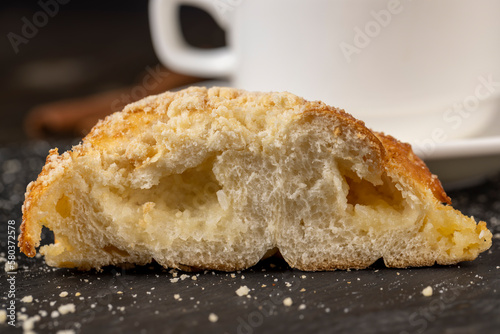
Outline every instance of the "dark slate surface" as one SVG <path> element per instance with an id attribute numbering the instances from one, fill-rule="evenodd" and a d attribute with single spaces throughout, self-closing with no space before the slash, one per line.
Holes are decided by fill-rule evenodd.
<path id="1" fill-rule="evenodd" d="M 500 175 L 474 187 L 449 192 L 455 206 L 465 213 L 487 221 L 491 230 L 497 234 L 491 249 L 475 261 L 453 266 L 435 266 L 430 268 L 402 269 L 388 269 L 378 262 L 367 270 L 306 273 L 291 269 L 279 259 L 270 259 L 251 269 L 233 274 L 214 272 L 187 273 L 168 271 L 154 264 L 133 269 L 107 268 L 102 272 L 79 272 L 74 270 L 50 268 L 44 264 L 43 258 L 28 259 L 16 250 L 19 266 L 15 279 L 16 328 L 4 324 L 0 324 L 0 333 L 20 332 L 31 327 L 22 317 L 30 318 L 35 332 L 54 333 L 60 330 L 72 330 L 76 333 L 270 333 L 457 333 L 500 333 L 500 224 Z M 50 143 L 34 142 L 29 144 L 0 148 L 0 160 L 1 256 L 7 256 L 7 220 L 14 220 L 19 227 L 24 190 L 28 182 L 36 178 L 50 147 L 69 148 L 69 142 Z M 0 285 L 2 292 L 0 303 L 3 310 L 10 303 L 8 277 L 2 270 Z M 75 312 L 57 315 L 54 311 L 67 304 L 75 304 Z M 236 296 L 235 290 L 244 285 L 250 289 L 249 298 Z M 424 297 L 420 291 L 430 285 L 435 293 L 430 297 Z M 20 301 L 24 296 L 33 296 L 33 302 L 27 303 Z M 212 312 L 219 318 L 216 323 L 208 321 Z M 294 304 L 288 307 L 282 303 L 288 296 Z M 67 297 L 60 297 L 61 292 L 67 292 Z"/>

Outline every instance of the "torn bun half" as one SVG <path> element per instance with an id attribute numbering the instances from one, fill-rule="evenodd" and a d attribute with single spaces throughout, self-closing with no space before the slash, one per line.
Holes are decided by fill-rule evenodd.
<path id="1" fill-rule="evenodd" d="M 42 225 L 54 231 L 55 243 L 39 248 L 50 266 L 87 269 L 126 263 L 145 264 L 154 260 L 163 266 L 187 270 L 194 269 L 238 270 L 250 267 L 263 258 L 278 252 L 291 267 L 311 271 L 368 267 L 380 258 L 390 267 L 426 266 L 472 260 L 490 247 L 492 235 L 483 221 L 478 223 L 453 208 L 439 181 L 412 151 L 410 146 L 384 134 L 373 132 L 347 113 L 319 102 L 310 102 L 289 93 L 259 93 L 227 88 L 193 88 L 147 97 L 98 123 L 79 145 L 59 156 L 57 149 L 51 150 L 40 176 L 27 187 L 19 245 L 25 255 L 34 256 L 39 245 Z"/>

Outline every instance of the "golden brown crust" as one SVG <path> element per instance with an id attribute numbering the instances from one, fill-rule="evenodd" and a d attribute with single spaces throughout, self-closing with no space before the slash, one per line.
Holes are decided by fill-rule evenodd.
<path id="1" fill-rule="evenodd" d="M 58 154 L 58 148 L 50 150 L 49 154 L 46 159 L 46 163 L 43 168 L 36 181 L 32 182 L 28 185 L 25 197 L 25 201 L 22 208 L 23 218 L 20 228 L 21 232 L 19 238 L 19 245 L 21 252 L 30 257 L 34 257 L 36 254 L 36 248 L 37 244 L 33 239 L 31 231 L 33 226 L 31 207 L 36 205 L 38 200 L 47 187 L 45 179 L 49 177 L 51 171 L 55 168 L 54 161 L 60 158 Z"/>
<path id="2" fill-rule="evenodd" d="M 384 133 L 374 132 L 375 134 L 382 143 L 386 151 L 385 160 L 386 168 L 395 171 L 400 175 L 404 175 L 409 179 L 427 189 L 430 189 L 436 198 L 441 202 L 451 204 L 451 200 L 445 192 L 439 180 L 436 175 L 433 175 L 425 164 L 419 157 L 415 155 L 410 145 L 399 141 L 393 137 Z"/>
<path id="3" fill-rule="evenodd" d="M 329 114 L 341 119 L 348 126 L 355 129 L 359 136 L 366 136 L 373 145 L 374 148 L 378 148 L 378 154 L 381 158 L 384 166 L 386 170 L 395 171 L 398 175 L 402 176 L 423 187 L 431 190 L 437 200 L 444 203 L 451 204 L 451 200 L 447 195 L 442 186 L 437 176 L 432 174 L 426 165 L 413 151 L 410 144 L 401 142 L 389 135 L 371 130 L 365 126 L 364 122 L 358 120 L 343 110 L 328 106 L 321 103 L 311 102 L 306 108 L 304 114 L 308 115 L 321 114 Z"/>
<path id="4" fill-rule="evenodd" d="M 304 117 L 312 116 L 320 114 L 326 115 L 330 115 L 337 118 L 348 128 L 354 129 L 354 131 L 358 137 L 363 137 L 367 138 L 372 145 L 372 148 L 376 150 L 376 154 L 382 158 L 384 157 L 386 149 L 384 147 L 382 142 L 378 138 L 375 133 L 365 126 L 365 123 L 355 118 L 344 110 L 326 105 L 324 103 L 314 102 L 308 102 L 304 111 Z M 382 159 L 383 162 L 386 159 Z M 337 129 L 339 131 L 343 130 Z"/>

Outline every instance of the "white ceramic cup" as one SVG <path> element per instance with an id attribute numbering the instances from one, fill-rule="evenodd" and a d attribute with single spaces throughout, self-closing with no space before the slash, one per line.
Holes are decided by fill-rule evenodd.
<path id="1" fill-rule="evenodd" d="M 150 5 L 150 16 L 153 44 L 161 62 L 179 72 L 194 75 L 227 78 L 232 86 L 257 91 L 288 91 L 308 99 L 318 100 L 343 109 L 366 122 L 368 126 L 414 143 L 427 140 L 440 141 L 477 135 L 499 110 L 500 102 L 500 0 L 255 0 L 151 0 Z M 227 47 L 205 50 L 190 47 L 183 39 L 178 18 L 179 5 L 189 5 L 202 8 L 214 17 L 227 34 Z"/>

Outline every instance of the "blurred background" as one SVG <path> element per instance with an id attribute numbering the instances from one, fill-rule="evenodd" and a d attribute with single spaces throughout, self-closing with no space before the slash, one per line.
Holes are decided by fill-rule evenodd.
<path id="1" fill-rule="evenodd" d="M 182 75 L 160 66 L 152 45 L 148 16 L 148 0 L 47 0 L 25 1 L 1 0 L 0 8 L 0 117 L 0 223 L 0 267 L 4 266 L 7 244 L 7 221 L 14 220 L 18 229 L 22 219 L 21 209 L 27 184 L 37 178 L 50 148 L 58 147 L 61 153 L 78 142 L 100 118 L 144 96 L 212 79 Z M 264 319 L 259 332 L 282 332 L 286 326 L 301 332 L 329 332 L 333 327 L 344 333 L 382 331 L 386 328 L 402 333 L 420 331 L 420 320 L 434 333 L 488 333 L 499 329 L 499 299 L 500 177 L 500 153 L 472 157 L 462 155 L 462 146 L 445 160 L 427 161 L 431 170 L 439 175 L 441 180 L 468 180 L 449 193 L 455 208 L 486 222 L 497 239 L 489 253 L 472 263 L 456 267 L 432 267 L 398 271 L 375 266 L 373 271 L 318 273 L 303 282 L 305 288 L 293 297 L 295 302 L 307 298 L 306 318 L 299 318 L 296 311 L 278 312 Z M 231 287 L 238 282 L 225 274 L 205 275 L 199 281 L 189 280 L 173 288 L 181 291 L 184 301 L 163 298 L 172 294 L 172 285 L 164 284 L 169 274 L 144 268 L 142 272 L 108 270 L 102 273 L 76 273 L 69 270 L 49 271 L 41 257 L 29 259 L 17 252 L 20 269 L 17 277 L 19 298 L 32 291 L 36 303 L 21 304 L 32 317 L 42 307 L 45 313 L 56 310 L 60 304 L 49 307 L 45 296 L 55 296 L 62 290 L 81 291 L 86 298 L 83 303 L 68 295 L 67 300 L 76 302 L 78 311 L 55 319 L 49 316 L 37 321 L 34 329 L 55 332 L 61 328 L 90 333 L 132 331 L 141 327 L 150 332 L 199 332 L 202 325 L 205 332 L 236 332 L 239 319 L 249 319 L 258 309 L 239 300 Z M 224 33 L 208 14 L 197 8 L 180 7 L 179 18 L 185 40 L 194 47 L 207 48 L 225 46 L 226 40 Z M 265 269 L 267 278 L 259 276 L 261 269 L 245 272 L 245 284 L 260 286 L 264 282 L 280 291 L 288 291 L 291 270 L 274 265 Z M 203 288 L 200 308 L 193 308 L 187 293 L 199 285 Z M 124 299 L 115 290 L 119 287 L 133 288 L 140 298 Z M 421 289 L 430 284 L 441 288 L 432 298 L 421 297 Z M 220 316 L 218 323 L 205 326 L 210 311 Z M 109 310 L 110 305 L 126 305 L 126 313 Z M 51 234 L 44 230 L 41 243 L 52 243 Z M 0 308 L 5 310 L 7 298 L 0 301 Z M 258 301 L 268 290 L 261 290 Z M 155 285 L 158 289 L 149 296 Z"/>
<path id="2" fill-rule="evenodd" d="M 3 36 L 0 47 L 0 145 L 25 142 L 34 139 L 82 138 L 97 120 L 129 103 L 148 95 L 203 80 L 174 73 L 160 66 L 152 46 L 148 18 L 148 1 L 128 1 L 67 0 L 21 1 L 8 0 L 0 2 L 0 26 Z M 184 37 L 190 45 L 201 48 L 217 47 L 225 44 L 224 33 L 207 13 L 199 9 L 185 6 L 180 8 L 180 20 Z"/>

